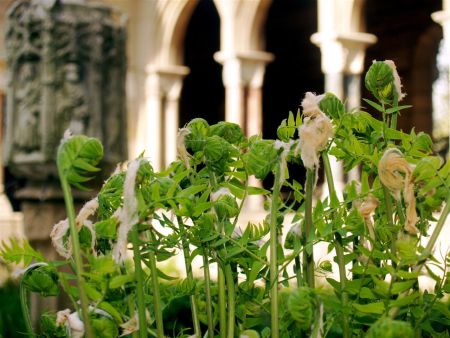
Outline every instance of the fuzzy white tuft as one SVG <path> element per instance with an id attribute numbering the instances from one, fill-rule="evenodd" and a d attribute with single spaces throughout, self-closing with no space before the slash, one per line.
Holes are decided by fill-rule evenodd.
<path id="1" fill-rule="evenodd" d="M 86 220 L 96 212 L 99 206 L 98 199 L 99 198 L 95 197 L 83 205 L 83 206 L 80 210 L 76 218 L 76 225 L 78 230 L 80 230 L 83 225 L 85 224 Z"/>
<path id="2" fill-rule="evenodd" d="M 318 168 L 319 164 L 319 160 L 318 153 L 326 147 L 329 139 L 333 134 L 333 130 L 331 121 L 323 112 L 319 111 L 313 116 L 304 118 L 303 124 L 298 129 L 300 141 L 299 146 L 301 152 L 301 156 L 304 166 L 308 169 Z"/>
<path id="3" fill-rule="evenodd" d="M 305 95 L 304 99 L 302 101 L 301 105 L 303 109 L 303 114 L 306 116 L 313 116 L 320 112 L 321 112 L 319 105 L 320 101 L 324 98 L 325 94 L 319 95 L 315 95 L 315 94 L 311 92 L 307 92 Z"/>
<path id="4" fill-rule="evenodd" d="M 116 262 L 123 262 L 127 257 L 127 236 L 132 227 L 138 222 L 137 201 L 135 194 L 135 188 L 136 178 L 142 159 L 137 159 L 129 162 L 124 184 L 124 195 L 123 206 L 120 210 L 118 216 L 120 224 L 118 231 L 118 238 L 113 250 L 113 257 Z"/>
<path id="5" fill-rule="evenodd" d="M 85 330 L 83 321 L 80 318 L 78 312 L 75 311 L 68 316 L 67 321 L 70 331 L 70 337 L 73 338 L 83 338 L 84 336 L 84 330 Z"/>
<path id="6" fill-rule="evenodd" d="M 176 143 L 177 147 L 177 151 L 178 155 L 180 158 L 184 163 L 187 169 L 188 168 L 190 167 L 189 161 L 190 155 L 186 149 L 185 142 L 185 137 L 191 133 L 190 129 L 185 128 L 181 128 L 178 133 L 177 135 L 177 139 Z"/>
<path id="7" fill-rule="evenodd" d="M 72 251 L 71 241 L 69 240 L 64 244 L 64 237 L 69 230 L 69 224 L 68 219 L 65 219 L 54 225 L 50 235 L 51 240 L 54 247 L 58 254 L 67 259 L 71 257 Z"/>
<path id="8" fill-rule="evenodd" d="M 284 142 L 280 140 L 276 140 L 274 143 L 274 148 L 278 150 L 279 149 L 283 149 L 282 154 L 281 152 L 280 159 L 281 164 L 280 167 L 280 184 L 284 184 L 283 183 L 285 179 L 287 168 L 287 163 L 286 158 L 294 142 L 295 141 L 291 140 L 288 142 Z"/>
<path id="9" fill-rule="evenodd" d="M 419 231 L 415 225 L 417 222 L 416 204 L 413 187 L 412 172 L 412 167 L 406 160 L 401 152 L 395 148 L 390 148 L 385 151 L 378 165 L 378 174 L 381 182 L 391 193 L 397 201 L 401 201 L 401 195 L 402 191 L 406 206 L 406 218 L 404 230 L 413 235 L 417 234 Z"/>
<path id="10" fill-rule="evenodd" d="M 373 195 L 369 194 L 364 200 L 360 201 L 354 201 L 354 205 L 357 210 L 361 215 L 367 228 L 369 233 L 369 237 L 374 241 L 375 239 L 375 235 L 374 226 L 372 218 L 372 214 L 379 205 L 379 200 L 375 197 Z"/>
<path id="11" fill-rule="evenodd" d="M 395 63 L 391 60 L 385 60 L 384 63 L 388 65 L 392 70 L 394 78 L 394 83 L 395 89 L 397 93 L 398 97 L 398 101 L 401 101 L 407 95 L 404 93 L 402 93 L 402 86 L 400 78 L 398 73 L 396 67 Z"/>

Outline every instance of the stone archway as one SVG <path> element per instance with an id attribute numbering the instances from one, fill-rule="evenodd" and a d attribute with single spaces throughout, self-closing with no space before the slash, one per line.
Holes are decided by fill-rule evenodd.
<path id="1" fill-rule="evenodd" d="M 198 3 L 187 25 L 185 39 L 181 45 L 184 56 L 184 64 L 190 69 L 190 73 L 186 76 L 181 93 L 180 104 L 180 115 L 179 126 L 181 127 L 193 118 L 198 117 L 204 118 L 210 123 L 214 123 L 224 119 L 224 88 L 222 80 L 222 66 L 214 61 L 213 55 L 220 49 L 220 18 L 216 8 L 212 0 L 203 0 Z"/>

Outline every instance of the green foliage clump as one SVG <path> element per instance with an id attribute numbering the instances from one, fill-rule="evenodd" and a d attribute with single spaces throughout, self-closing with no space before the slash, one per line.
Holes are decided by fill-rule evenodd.
<path id="1" fill-rule="evenodd" d="M 389 318 L 380 318 L 377 322 L 373 323 L 365 336 L 367 338 L 376 338 L 380 337 L 389 338 L 415 338 L 414 330 L 409 323 L 401 321 L 397 320 L 393 320 Z"/>

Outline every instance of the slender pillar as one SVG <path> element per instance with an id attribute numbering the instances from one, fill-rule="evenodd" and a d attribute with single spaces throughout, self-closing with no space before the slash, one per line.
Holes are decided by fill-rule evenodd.
<path id="1" fill-rule="evenodd" d="M 273 55 L 269 53 L 259 51 L 255 51 L 240 53 L 225 52 L 221 51 L 214 55 L 215 59 L 223 65 L 223 80 L 226 93 L 225 120 L 239 124 L 243 129 L 246 136 L 258 135 L 262 135 L 262 87 L 266 64 L 273 60 Z M 250 210 L 260 210 L 263 205 L 263 199 L 259 196 L 248 196 L 245 207 Z M 250 177 L 249 182 L 250 186 L 262 186 L 261 182 L 254 177 Z"/>
<path id="2" fill-rule="evenodd" d="M 149 155 L 155 170 L 160 170 L 176 159 L 177 154 L 176 143 L 176 138 L 179 126 L 179 99 L 182 87 L 184 77 L 189 73 L 189 68 L 182 66 L 171 65 L 169 66 L 157 66 L 149 67 L 148 83 L 147 94 L 146 129 L 143 134 L 146 138 L 146 147 L 149 151 Z"/>
<path id="3" fill-rule="evenodd" d="M 255 51 L 238 53 L 220 51 L 214 55 L 215 59 L 223 65 L 223 80 L 225 88 L 226 103 L 225 110 L 225 118 L 227 121 L 237 123 L 244 129 L 247 136 L 262 133 L 262 116 L 261 93 L 265 68 L 266 64 L 273 60 L 273 55 L 269 53 L 259 51 Z"/>
<path id="4" fill-rule="evenodd" d="M 432 14 L 432 19 L 436 22 L 442 25 L 443 29 L 444 47 L 449 54 L 450 52 L 450 0 L 443 0 L 443 10 L 436 12 Z M 449 90 L 448 97 L 450 101 L 450 82 L 447 89 Z M 450 158 L 450 146 L 447 154 L 447 158 Z M 450 66 L 448 70 L 449 72 L 449 80 L 450 78 Z M 450 134 L 449 136 L 449 145 L 450 143 Z M 449 114 L 449 122 L 450 120 L 450 112 Z"/>
<path id="5" fill-rule="evenodd" d="M 311 39 L 313 43 L 320 47 L 322 55 L 322 68 L 325 78 L 325 91 L 333 93 L 342 100 L 347 101 L 347 108 L 350 109 L 360 107 L 360 95 L 361 75 L 363 71 L 365 52 L 367 46 L 376 42 L 376 38 L 374 35 L 360 32 L 353 32 L 337 34 L 332 34 L 327 32 L 314 33 Z M 331 156 L 330 162 L 337 192 L 342 193 L 345 183 L 345 177 L 342 165 L 337 161 L 335 157 Z M 358 179 L 359 175 L 358 169 L 356 168 L 348 173 L 348 180 Z M 328 196 L 328 191 L 325 187 L 324 191 Z"/>

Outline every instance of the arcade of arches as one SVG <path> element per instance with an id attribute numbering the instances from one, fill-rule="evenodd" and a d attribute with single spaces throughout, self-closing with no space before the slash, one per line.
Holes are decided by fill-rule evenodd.
<path id="1" fill-rule="evenodd" d="M 145 150 L 157 169 L 163 167 L 176 157 L 175 141 L 178 128 L 194 117 L 203 117 L 212 122 L 224 119 L 241 124 L 248 134 L 264 133 L 265 137 L 272 137 L 280 120 L 290 111 L 296 111 L 305 91 L 331 91 L 347 101 L 350 107 L 360 106 L 362 72 L 373 59 L 392 59 L 397 63 L 408 97 L 405 102 L 414 106 L 408 117 L 404 116 L 399 125 L 405 129 L 412 128 L 432 132 L 432 83 L 437 77 L 436 57 L 442 37 L 447 50 L 450 38 L 450 0 L 407 0 L 384 2 L 368 0 L 150 0 L 101 0 L 106 4 L 117 7 L 128 15 L 128 118 L 129 156 L 133 157 Z M 0 91 L 5 88 L 6 76 L 3 45 L 0 41 Z M 10 0 L 0 3 L 0 14 L 5 12 Z M 0 18 L 0 35 L 3 28 L 3 14 Z"/>

